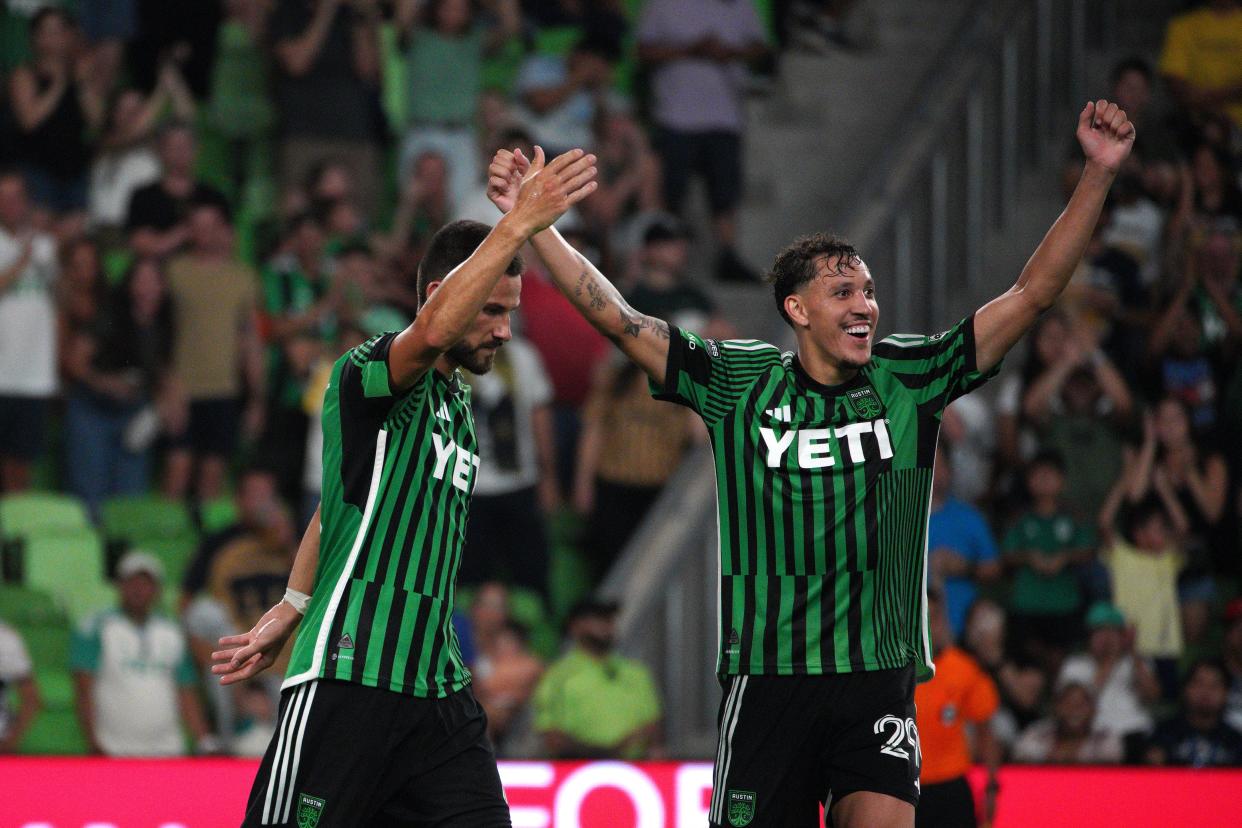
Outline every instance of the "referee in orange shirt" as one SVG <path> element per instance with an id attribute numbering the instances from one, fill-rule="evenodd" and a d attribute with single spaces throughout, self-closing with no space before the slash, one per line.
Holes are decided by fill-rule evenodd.
<path id="1" fill-rule="evenodd" d="M 989 722 L 1000 702 L 995 684 L 974 658 L 955 645 L 940 590 L 928 590 L 929 616 L 936 672 L 933 679 L 916 687 L 917 726 L 922 749 L 921 794 L 916 813 L 916 828 L 976 828 L 978 824 L 974 799 L 966 777 L 972 763 L 971 741 L 964 725 L 973 724 L 974 755 L 988 766 L 988 778 L 983 827 L 990 828 L 994 817 L 995 795 L 998 789 L 995 772 L 999 759 L 999 748 L 991 733 Z"/>

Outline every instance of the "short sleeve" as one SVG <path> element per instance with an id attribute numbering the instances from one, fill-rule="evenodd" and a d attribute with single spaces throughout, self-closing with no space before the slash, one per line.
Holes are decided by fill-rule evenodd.
<path id="1" fill-rule="evenodd" d="M 970 668 L 971 676 L 962 704 L 962 714 L 968 720 L 974 722 L 983 722 L 989 720 L 995 713 L 999 706 L 999 695 L 995 684 L 989 676 L 976 666 L 972 664 Z"/>
<path id="2" fill-rule="evenodd" d="M 999 372 L 1000 362 L 985 374 L 977 370 L 974 318 L 972 314 L 948 330 L 931 336 L 911 334 L 894 334 L 877 343 L 873 350 L 873 365 L 889 373 L 911 393 L 920 407 L 939 417 L 952 401 L 976 389 Z"/>
<path id="3" fill-rule="evenodd" d="M 757 380 L 782 363 L 779 349 L 770 344 L 752 340 L 711 340 L 670 325 L 670 343 L 664 383 L 661 388 L 652 383 L 652 394 L 657 399 L 678 403 L 695 410 L 710 426 L 719 421 L 742 399 Z"/>
<path id="4" fill-rule="evenodd" d="M 33 667 L 28 651 L 20 635 L 14 630 L 0 623 L 0 684 L 21 680 L 31 675 Z"/>
<path id="5" fill-rule="evenodd" d="M 1191 56 L 1193 47 L 1186 18 L 1175 18 L 1169 23 L 1159 61 L 1159 70 L 1161 74 L 1181 79 L 1189 79 L 1191 72 Z"/>
<path id="6" fill-rule="evenodd" d="M 71 639 L 69 660 L 71 670 L 78 672 L 96 673 L 99 667 L 101 648 L 100 629 L 100 620 L 97 616 L 85 621 L 75 629 Z"/>

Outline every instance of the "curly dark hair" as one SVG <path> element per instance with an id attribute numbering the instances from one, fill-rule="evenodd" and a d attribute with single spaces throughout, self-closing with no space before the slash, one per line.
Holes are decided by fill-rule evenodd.
<path id="1" fill-rule="evenodd" d="M 818 275 L 817 262 L 821 259 L 836 260 L 834 274 L 839 274 L 848 266 L 861 264 L 861 259 L 855 248 L 847 241 L 834 235 L 817 233 L 799 237 L 791 244 L 778 253 L 771 270 L 766 276 L 766 280 L 773 285 L 776 304 L 781 315 L 788 324 L 793 325 L 784 307 L 784 300 Z"/>

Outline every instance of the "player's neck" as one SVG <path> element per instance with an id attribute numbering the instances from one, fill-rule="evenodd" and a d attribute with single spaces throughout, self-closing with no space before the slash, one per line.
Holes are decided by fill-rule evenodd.
<path id="1" fill-rule="evenodd" d="M 830 387 L 841 385 L 853 379 L 860 372 L 859 368 L 842 364 L 812 347 L 800 347 L 796 356 L 802 368 L 810 378 L 821 385 Z"/>
<path id="2" fill-rule="evenodd" d="M 458 367 L 458 363 L 446 354 L 442 354 L 434 364 L 434 369 L 444 377 L 450 377 Z"/>

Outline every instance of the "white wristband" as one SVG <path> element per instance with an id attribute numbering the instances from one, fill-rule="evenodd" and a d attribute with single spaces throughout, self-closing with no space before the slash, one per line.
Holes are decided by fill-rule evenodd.
<path id="1" fill-rule="evenodd" d="M 310 598 L 307 594 L 300 592 L 291 588 L 287 588 L 283 598 L 284 601 L 289 604 L 301 615 L 305 615 Z"/>

